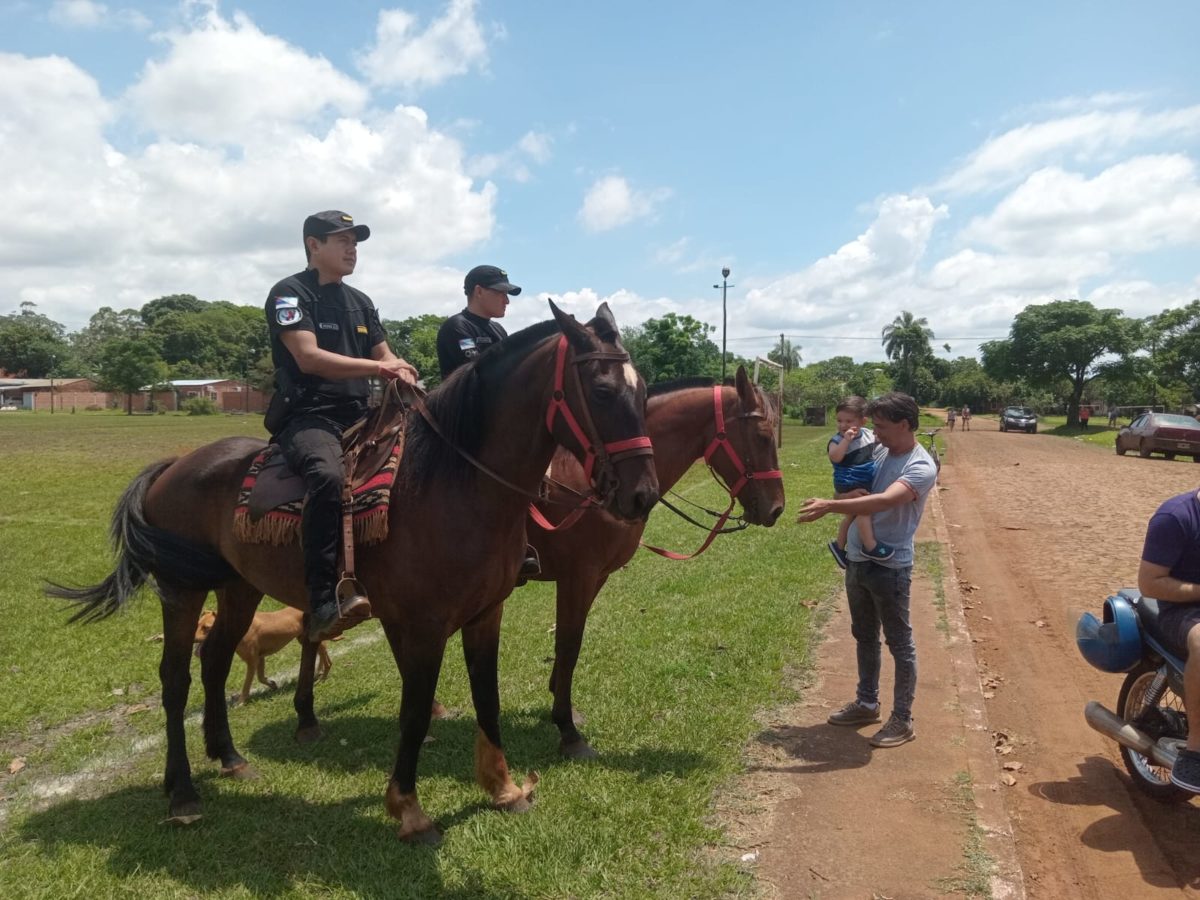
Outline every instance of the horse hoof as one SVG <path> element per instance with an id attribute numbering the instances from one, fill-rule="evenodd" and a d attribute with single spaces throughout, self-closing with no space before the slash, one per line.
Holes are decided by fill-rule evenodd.
<path id="1" fill-rule="evenodd" d="M 572 720 L 575 727 L 580 727 L 586 724 L 586 717 L 576 709 L 572 707 Z"/>
<path id="2" fill-rule="evenodd" d="M 398 837 L 404 842 L 414 846 L 418 846 L 437 847 L 441 845 L 443 837 L 439 829 L 435 825 L 423 830 L 412 832 L 405 834 L 398 830 Z"/>
<path id="3" fill-rule="evenodd" d="M 257 771 L 247 762 L 243 762 L 230 766 L 221 768 L 220 773 L 221 777 L 226 777 L 238 780 L 255 780 L 260 777 Z"/>
<path id="4" fill-rule="evenodd" d="M 186 826 L 199 821 L 202 817 L 202 805 L 199 799 L 170 804 L 168 817 L 164 820 L 163 824 Z"/>
<path id="5" fill-rule="evenodd" d="M 586 740 L 581 738 L 580 740 L 570 743 L 560 742 L 560 755 L 564 758 L 572 760 L 587 760 L 599 758 L 597 752 L 590 746 Z"/>
<path id="6" fill-rule="evenodd" d="M 295 742 L 302 745 L 314 743 L 321 739 L 323 735 L 319 725 L 302 728 L 298 728 L 294 736 Z"/>

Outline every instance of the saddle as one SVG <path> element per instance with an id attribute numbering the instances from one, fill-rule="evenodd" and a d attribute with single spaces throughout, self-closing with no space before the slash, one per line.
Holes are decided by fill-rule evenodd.
<path id="1" fill-rule="evenodd" d="M 409 401 L 416 396 L 414 388 L 393 381 L 385 388 L 382 401 L 343 433 L 342 451 L 346 480 L 343 490 L 343 516 L 351 557 L 353 544 L 350 534 L 365 544 L 376 543 L 386 538 L 391 487 L 402 456 Z M 271 444 L 255 458 L 244 479 L 235 510 L 234 535 L 243 542 L 285 544 L 297 540 L 305 492 L 302 478 L 292 471 L 278 445 Z"/>

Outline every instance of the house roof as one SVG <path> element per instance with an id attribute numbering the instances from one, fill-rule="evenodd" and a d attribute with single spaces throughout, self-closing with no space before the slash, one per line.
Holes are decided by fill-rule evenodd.
<path id="1" fill-rule="evenodd" d="M 223 383 L 236 380 L 227 378 L 215 378 L 213 379 L 178 379 L 165 382 L 174 387 L 197 387 Z"/>
<path id="2" fill-rule="evenodd" d="M 7 391 L 22 389 L 27 390 L 34 390 L 53 387 L 57 389 L 62 388 L 67 385 L 83 382 L 90 382 L 90 379 L 78 377 L 65 377 L 50 379 L 28 378 L 0 378 L 0 390 Z"/>

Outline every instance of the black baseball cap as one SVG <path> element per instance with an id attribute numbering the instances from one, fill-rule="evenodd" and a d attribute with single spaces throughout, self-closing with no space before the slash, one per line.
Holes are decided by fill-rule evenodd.
<path id="1" fill-rule="evenodd" d="M 521 294 L 521 288 L 509 282 L 507 272 L 498 267 L 489 265 L 481 265 L 475 267 L 468 272 L 464 281 L 464 291 L 469 297 L 476 285 L 495 290 L 503 291 L 513 296 Z"/>
<path id="2" fill-rule="evenodd" d="M 346 213 L 338 210 L 328 210 L 310 215 L 305 219 L 303 227 L 303 237 L 324 237 L 337 233 L 348 231 L 353 231 L 358 241 L 366 241 L 370 235 L 370 227 L 360 224 L 355 226 L 353 217 Z"/>

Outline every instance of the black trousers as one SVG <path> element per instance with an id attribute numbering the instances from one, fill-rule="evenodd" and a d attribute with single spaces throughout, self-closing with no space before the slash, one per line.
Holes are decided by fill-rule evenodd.
<path id="1" fill-rule="evenodd" d="M 332 598 L 338 575 L 337 566 L 341 527 L 341 497 L 345 475 L 341 454 L 341 436 L 346 426 L 324 416 L 300 413 L 296 415 L 275 438 L 293 471 L 302 477 L 305 484 L 306 495 L 301 524 L 301 532 L 306 581 L 312 609 Z"/>

